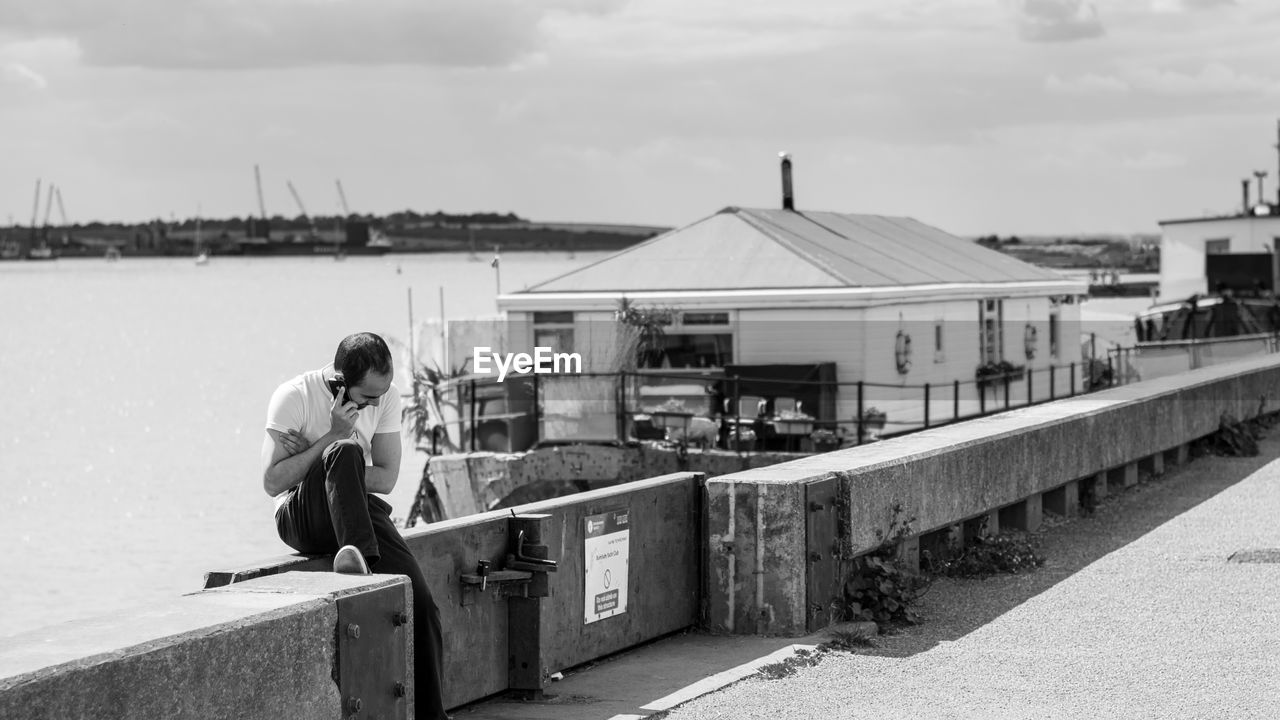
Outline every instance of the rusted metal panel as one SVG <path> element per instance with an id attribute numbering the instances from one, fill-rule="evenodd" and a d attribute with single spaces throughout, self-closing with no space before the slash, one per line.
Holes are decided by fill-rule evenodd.
<path id="1" fill-rule="evenodd" d="M 543 542 L 550 548 L 551 556 L 560 560 L 560 571 L 548 575 L 550 597 L 541 604 L 543 663 L 552 673 L 696 624 L 700 608 L 701 476 L 691 475 L 682 481 L 649 486 L 560 507 L 537 506 L 537 510 L 553 515 Z M 585 583 L 584 553 L 585 518 L 621 507 L 629 509 L 628 602 L 626 612 L 588 624 L 584 623 Z"/>
<path id="2" fill-rule="evenodd" d="M 337 651 L 338 681 L 344 718 L 384 718 L 390 720 L 404 720 L 412 716 L 411 678 L 408 667 L 411 611 L 406 596 L 406 586 L 400 585 L 339 597 L 337 601 Z"/>
<path id="3" fill-rule="evenodd" d="M 815 631 L 837 619 L 843 591 L 841 582 L 842 548 L 839 535 L 839 514 L 836 509 L 840 484 L 836 475 L 805 485 L 806 547 L 807 572 L 806 581 L 807 629 Z"/>

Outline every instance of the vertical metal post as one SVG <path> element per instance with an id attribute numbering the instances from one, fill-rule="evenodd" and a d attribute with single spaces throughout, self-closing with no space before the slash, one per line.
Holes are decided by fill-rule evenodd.
<path id="1" fill-rule="evenodd" d="M 1033 403 L 1033 368 L 1028 368 L 1026 372 L 1027 382 L 1027 386 L 1026 405 L 1029 406 Z"/>
<path id="2" fill-rule="evenodd" d="M 930 418 L 930 383 L 925 383 L 924 388 L 924 427 L 926 430 L 929 426 Z"/>
<path id="3" fill-rule="evenodd" d="M 621 443 L 627 441 L 626 418 L 626 398 L 625 381 L 626 375 L 625 370 L 619 370 L 615 379 L 615 418 L 618 438 Z"/>
<path id="4" fill-rule="evenodd" d="M 864 381 L 857 381 L 857 410 L 856 425 L 857 445 L 863 444 L 864 440 L 863 414 L 864 408 Z"/>
<path id="5" fill-rule="evenodd" d="M 541 416 L 542 418 L 539 375 L 534 373 L 532 383 L 532 392 L 533 396 L 532 400 L 534 428 L 534 445 L 536 446 L 542 439 Z"/>
<path id="6" fill-rule="evenodd" d="M 960 401 L 959 397 L 960 393 L 960 381 L 957 379 L 953 381 L 953 421 L 958 421 L 960 416 Z"/>
<path id="7" fill-rule="evenodd" d="M 1076 374 L 1075 363 L 1071 362 L 1069 365 L 1070 377 L 1070 396 L 1073 397 L 1076 393 Z"/>
<path id="8" fill-rule="evenodd" d="M 546 572 L 534 572 L 525 588 L 524 595 L 507 597 L 508 654 L 509 658 L 507 686 L 530 699 L 540 699 L 544 688 L 550 681 L 551 670 L 546 667 L 550 653 L 551 639 L 545 630 L 543 616 L 545 612 L 542 599 L 550 597 L 549 579 Z M 548 559 L 552 515 L 529 513 L 510 517 L 508 521 L 509 553 L 522 549 L 527 556 L 538 559 Z M 522 538 L 523 548 L 516 547 Z"/>
<path id="9" fill-rule="evenodd" d="M 737 374 L 733 375 L 733 404 L 734 426 L 734 450 L 740 453 L 741 449 L 740 394 L 740 387 Z"/>
<path id="10" fill-rule="evenodd" d="M 1051 364 L 1049 367 L 1049 400 L 1055 400 L 1055 374 L 1056 366 Z"/>
<path id="11" fill-rule="evenodd" d="M 476 381 L 473 377 L 469 382 L 470 392 L 469 412 L 470 418 L 470 439 L 469 448 L 472 452 L 476 451 L 477 441 L 477 429 L 476 425 L 477 417 L 477 410 Z"/>
<path id="12" fill-rule="evenodd" d="M 975 387 L 978 393 L 979 405 L 979 415 L 986 415 L 985 390 L 984 382 L 979 381 L 975 381 Z"/>
<path id="13" fill-rule="evenodd" d="M 1115 365 L 1113 362 L 1113 358 L 1109 352 L 1107 359 L 1108 369 L 1108 387 L 1115 387 Z"/>

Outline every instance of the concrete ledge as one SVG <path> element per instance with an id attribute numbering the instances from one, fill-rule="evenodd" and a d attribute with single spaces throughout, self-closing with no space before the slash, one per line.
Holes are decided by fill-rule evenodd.
<path id="1" fill-rule="evenodd" d="M 914 518 L 913 533 L 928 533 L 988 513 L 990 532 L 1005 524 L 1035 526 L 1040 494 L 1086 478 L 1096 498 L 1106 491 L 1107 474 L 1125 487 L 1138 481 L 1138 461 L 1149 458 L 1152 471 L 1162 465 L 1162 453 L 1217 431 L 1221 413 L 1249 419 L 1280 405 L 1280 360 L 1272 356 L 1216 366 L 1008 412 L 859 447 L 708 479 L 707 486 L 709 621 L 714 628 L 735 632 L 765 632 L 795 635 L 806 633 L 805 606 L 828 604 L 831 598 L 812 595 L 841 584 L 813 577 L 835 567 L 819 561 L 823 549 L 807 545 L 814 537 L 827 538 L 822 522 L 839 528 L 844 557 L 875 550 L 893 518 L 893 507 L 902 507 L 901 519 Z M 840 517 L 832 522 L 806 512 L 806 497 L 831 482 L 839 485 Z"/>
<path id="2" fill-rule="evenodd" d="M 411 591 L 405 578 L 397 576 L 346 576 L 329 573 L 295 573 L 149 604 L 131 612 L 72 622 L 4 639 L 0 644 L 0 717 L 31 720 L 230 717 L 282 720 L 342 717 L 342 700 L 335 678 L 335 634 L 338 598 L 395 587 L 406 599 Z"/>

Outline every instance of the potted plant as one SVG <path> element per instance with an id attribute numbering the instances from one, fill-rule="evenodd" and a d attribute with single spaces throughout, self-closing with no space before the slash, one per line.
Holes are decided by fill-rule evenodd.
<path id="1" fill-rule="evenodd" d="M 861 421 L 861 428 L 865 439 L 872 440 L 878 439 L 886 424 L 888 414 L 874 406 L 864 409 Z"/>
<path id="2" fill-rule="evenodd" d="M 820 428 L 815 430 L 809 435 L 815 452 L 828 452 L 839 448 L 841 444 L 842 440 L 834 430 Z"/>
<path id="3" fill-rule="evenodd" d="M 800 435 L 807 434 L 812 428 L 815 418 L 803 412 L 796 410 L 783 410 L 775 416 L 773 422 L 777 432 L 784 435 Z"/>

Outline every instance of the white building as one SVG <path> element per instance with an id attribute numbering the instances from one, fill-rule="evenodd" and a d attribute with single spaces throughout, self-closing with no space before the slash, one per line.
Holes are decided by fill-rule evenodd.
<path id="1" fill-rule="evenodd" d="M 1212 290 L 1208 285 L 1206 270 L 1206 256 L 1214 254 L 1271 254 L 1274 258 L 1274 252 L 1280 245 L 1280 214 L 1272 213 L 1269 205 L 1258 205 L 1252 214 L 1163 221 L 1159 223 L 1161 229 L 1159 298 L 1160 302 L 1172 302 L 1185 299 L 1193 294 L 1204 294 Z"/>
<path id="2" fill-rule="evenodd" d="M 1004 362 L 1031 370 L 1030 390 L 1035 400 L 1049 398 L 1051 365 L 1057 366 L 1054 395 L 1066 395 L 1073 383 L 1066 366 L 1081 361 L 1079 303 L 1087 291 L 1087 284 L 1026 263 L 909 218 L 778 209 L 748 209 L 731 207 L 571 272 L 497 299 L 510 320 L 511 348 L 544 346 L 593 358 L 609 358 L 617 336 L 614 315 L 624 297 L 634 305 L 673 308 L 677 319 L 666 331 L 664 368 L 715 375 L 730 367 L 833 365 L 838 391 L 819 408 L 805 407 L 821 421 L 851 423 L 859 406 L 855 383 L 863 381 L 862 409 L 874 406 L 888 413 L 887 433 L 923 421 L 925 384 L 929 384 L 930 423 L 946 422 L 955 414 L 954 380 L 964 382 L 958 399 L 961 415 L 1003 406 L 1004 386 L 986 388 L 981 400 L 973 382 L 979 367 Z M 1022 404 L 1029 389 L 1025 375 L 1010 386 L 1011 404 Z M 589 370 L 610 370 L 600 363 Z"/>

